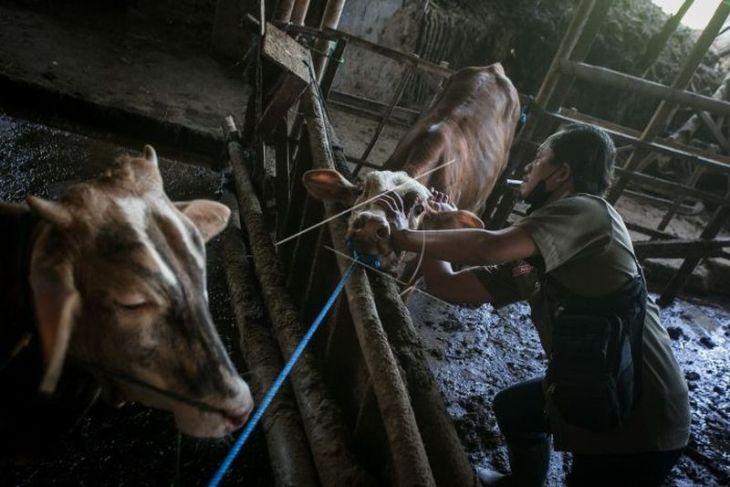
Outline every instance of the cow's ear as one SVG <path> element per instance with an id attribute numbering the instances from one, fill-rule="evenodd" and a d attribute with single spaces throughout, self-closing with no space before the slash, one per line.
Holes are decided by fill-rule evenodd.
<path id="1" fill-rule="evenodd" d="M 36 197 L 29 194 L 26 198 L 26 202 L 32 211 L 44 220 L 58 227 L 64 228 L 69 226 L 72 221 L 72 216 L 70 211 L 61 203 Z"/>
<path id="2" fill-rule="evenodd" d="M 359 188 L 350 182 L 337 171 L 328 169 L 316 169 L 305 172 L 303 176 L 303 182 L 309 193 L 316 198 L 323 201 L 335 201 L 350 205 L 354 203 L 360 192 Z"/>
<path id="3" fill-rule="evenodd" d="M 424 222 L 426 227 L 430 229 L 447 229 L 470 228 L 484 228 L 484 223 L 478 216 L 471 212 L 466 210 L 456 210 L 454 211 L 447 211 L 428 214 Z"/>
<path id="4" fill-rule="evenodd" d="M 220 233 L 227 225 L 231 212 L 227 206 L 214 201 L 200 199 L 191 201 L 179 202 L 175 202 L 174 205 L 193 222 L 200 232 L 205 242 L 207 242 Z"/>
<path id="5" fill-rule="evenodd" d="M 58 249 L 52 249 L 48 237 L 50 230 L 46 230 L 37 240 L 32 252 L 30 272 L 30 279 L 36 320 L 45 367 L 45 371 L 40 386 L 40 392 L 50 394 L 54 392 L 61 374 L 75 320 L 80 308 L 81 298 L 74 284 L 72 262 Z"/>

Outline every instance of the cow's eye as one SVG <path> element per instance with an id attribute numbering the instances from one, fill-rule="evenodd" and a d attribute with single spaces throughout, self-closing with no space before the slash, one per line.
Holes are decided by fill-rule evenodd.
<path id="1" fill-rule="evenodd" d="M 151 305 L 146 301 L 141 301 L 139 302 L 132 302 L 128 303 L 116 302 L 115 303 L 119 308 L 130 311 L 139 310 L 143 309 Z"/>
<path id="2" fill-rule="evenodd" d="M 419 204 L 418 204 L 414 206 L 413 211 L 416 216 L 418 216 L 422 214 L 425 210 L 425 208 L 423 205 Z"/>

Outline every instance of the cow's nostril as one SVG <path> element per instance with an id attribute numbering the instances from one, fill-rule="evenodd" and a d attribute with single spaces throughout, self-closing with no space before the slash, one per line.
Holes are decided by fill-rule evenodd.
<path id="1" fill-rule="evenodd" d="M 365 218 L 359 217 L 352 223 L 352 227 L 354 230 L 358 230 L 362 229 L 365 225 Z"/>
<path id="2" fill-rule="evenodd" d="M 381 226 L 381 227 L 377 229 L 376 234 L 380 239 L 387 239 L 389 236 L 389 228 L 386 226 Z"/>

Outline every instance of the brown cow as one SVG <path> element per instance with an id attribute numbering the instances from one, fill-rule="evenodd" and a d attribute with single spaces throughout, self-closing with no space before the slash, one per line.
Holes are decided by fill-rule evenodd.
<path id="1" fill-rule="evenodd" d="M 471 211 L 481 210 L 506 164 L 510 147 L 519 117 L 519 100 L 517 92 L 500 65 L 498 63 L 485 67 L 467 67 L 452 75 L 438 99 L 405 135 L 383 167 L 384 171 L 371 171 L 355 186 L 334 170 L 309 170 L 304 176 L 304 184 L 312 195 L 323 200 L 335 200 L 350 205 L 357 205 L 387 191 L 395 190 L 403 197 L 411 228 L 416 228 L 429 209 L 430 187 L 446 194 L 457 207 Z M 349 235 L 362 252 L 382 255 L 383 269 L 396 273 L 402 258 L 394 253 L 389 243 L 390 228 L 383 209 L 374 201 L 358 207 L 352 212 L 349 222 Z M 463 226 L 482 225 L 475 216 L 461 212 L 456 215 Z M 444 167 L 424 177 L 419 176 L 443 165 Z"/>
<path id="2" fill-rule="evenodd" d="M 172 203 L 165 195 L 154 149 L 145 145 L 143 158 L 122 157 L 108 172 L 94 181 L 73 185 L 58 202 L 28 196 L 26 205 L 0 204 L 0 227 L 3 231 L 0 260 L 3 271 L 0 300 L 3 310 L 0 332 L 2 338 L 0 376 L 6 397 L 0 405 L 0 431 L 6 431 L 9 422 L 35 421 L 35 408 L 23 409 L 23 392 L 32 397 L 36 391 L 53 394 L 65 363 L 88 370 L 107 397 L 116 403 L 132 400 L 173 412 L 180 431 L 198 437 L 221 437 L 244 424 L 253 406 L 249 389 L 234 368 L 218 336 L 207 305 L 205 243 L 225 228 L 230 212 L 223 204 L 205 200 Z M 23 419 L 9 417 L 10 412 L 20 413 Z"/>

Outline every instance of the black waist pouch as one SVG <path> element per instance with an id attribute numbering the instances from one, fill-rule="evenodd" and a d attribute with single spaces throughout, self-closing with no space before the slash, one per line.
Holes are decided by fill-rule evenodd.
<path id="1" fill-rule="evenodd" d="M 593 431 L 600 432 L 619 430 L 637 405 L 641 390 L 642 334 L 646 295 L 645 288 L 636 281 L 631 283 L 616 296 L 605 298 L 576 298 L 556 300 L 554 293 L 548 301 L 551 310 L 552 338 L 552 348 L 545 380 L 545 390 L 548 413 L 556 414 L 566 423 Z"/>
<path id="2" fill-rule="evenodd" d="M 623 422 L 631 413 L 634 403 L 634 367 L 629 340 L 625 332 L 621 318 L 565 314 L 555 320 L 553 327 L 553 347 L 546 376 L 546 399 L 549 410 L 556 413 L 567 423 L 594 431 L 608 431 L 621 429 Z"/>

